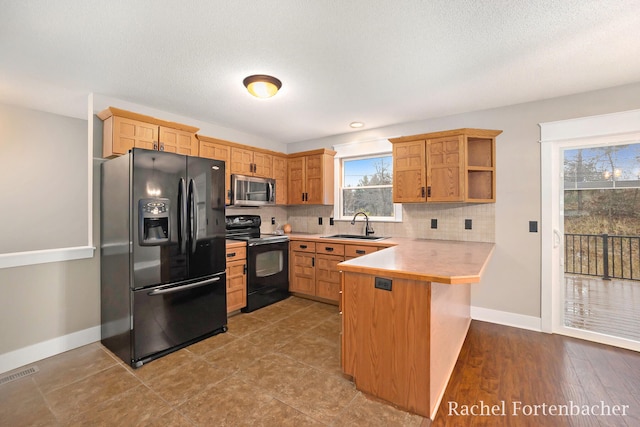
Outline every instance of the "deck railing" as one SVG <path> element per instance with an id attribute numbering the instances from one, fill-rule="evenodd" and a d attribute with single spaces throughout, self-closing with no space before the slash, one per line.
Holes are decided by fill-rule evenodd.
<path id="1" fill-rule="evenodd" d="M 565 234 L 565 273 L 599 276 L 606 280 L 614 278 L 633 280 L 640 280 L 640 236 L 614 236 L 606 234 L 595 235 L 587 234 Z"/>

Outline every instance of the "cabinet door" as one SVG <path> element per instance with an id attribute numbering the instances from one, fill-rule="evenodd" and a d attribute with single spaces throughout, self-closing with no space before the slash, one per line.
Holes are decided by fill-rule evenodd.
<path id="1" fill-rule="evenodd" d="M 231 147 L 231 174 L 253 175 L 253 152 L 249 150 L 241 149 L 243 148 Z"/>
<path id="2" fill-rule="evenodd" d="M 393 167 L 394 171 L 393 188 L 393 199 L 394 203 L 414 202 L 422 202 L 426 201 L 426 169 L 425 146 L 425 140 L 412 141 L 393 144 Z"/>
<path id="3" fill-rule="evenodd" d="M 297 157 L 288 159 L 288 189 L 288 204 L 304 204 L 305 180 L 306 176 L 305 171 L 305 157 Z"/>
<path id="4" fill-rule="evenodd" d="M 226 275 L 227 285 L 227 313 L 238 310 L 246 306 L 246 260 L 241 259 L 227 263 Z"/>
<path id="5" fill-rule="evenodd" d="M 340 273 L 337 264 L 344 261 L 344 257 L 336 255 L 316 255 L 316 296 L 328 299 L 335 302 L 338 302 L 340 298 Z"/>
<path id="6" fill-rule="evenodd" d="M 225 203 L 227 205 L 231 204 L 230 195 L 231 186 L 230 179 L 231 172 L 230 171 L 231 147 L 226 145 L 214 143 L 207 141 L 200 141 L 199 153 L 200 157 L 203 157 L 217 160 L 221 160 L 225 162 L 225 188 L 226 192 Z"/>
<path id="7" fill-rule="evenodd" d="M 114 154 L 116 153 L 116 147 L 119 154 L 123 154 L 132 148 L 143 148 L 152 150 L 157 148 L 158 134 L 158 126 L 156 125 L 117 116 L 113 116 L 114 120 L 113 138 Z"/>
<path id="8" fill-rule="evenodd" d="M 315 296 L 315 254 L 307 252 L 291 251 L 291 255 L 290 266 L 291 270 L 289 290 L 293 292 L 297 292 Z"/>
<path id="9" fill-rule="evenodd" d="M 464 180 L 464 165 L 463 136 L 454 136 L 435 139 L 427 141 L 427 201 L 434 202 L 441 202 L 464 201 L 464 196 L 463 188 Z"/>
<path id="10" fill-rule="evenodd" d="M 306 156 L 306 180 L 305 184 L 306 190 L 306 202 L 310 204 L 322 204 L 323 200 L 323 156 L 321 155 Z"/>
<path id="11" fill-rule="evenodd" d="M 259 152 L 253 152 L 254 175 L 256 176 L 268 178 L 273 178 L 273 156 L 271 155 Z"/>
<path id="12" fill-rule="evenodd" d="M 287 204 L 287 160 L 285 157 L 273 156 L 273 177 L 276 181 L 276 204 L 281 205 Z"/>
<path id="13" fill-rule="evenodd" d="M 157 150 L 194 156 L 198 156 L 198 142 L 194 133 L 162 126 L 159 126 L 159 146 Z"/>

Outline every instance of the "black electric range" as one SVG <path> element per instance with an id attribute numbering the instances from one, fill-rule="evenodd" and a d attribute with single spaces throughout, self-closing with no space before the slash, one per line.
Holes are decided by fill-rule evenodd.
<path id="1" fill-rule="evenodd" d="M 226 219 L 226 235 L 227 239 L 239 240 L 247 242 L 247 306 L 241 310 L 245 312 L 250 312 L 289 297 L 288 251 L 289 247 L 289 239 L 287 235 L 265 234 L 260 233 L 261 218 L 257 215 L 228 215 Z"/>

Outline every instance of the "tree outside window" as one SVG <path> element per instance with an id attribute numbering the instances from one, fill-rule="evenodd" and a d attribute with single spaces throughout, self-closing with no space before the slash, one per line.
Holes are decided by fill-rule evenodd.
<path id="1" fill-rule="evenodd" d="M 342 183 L 341 187 L 342 209 L 342 217 L 348 217 L 360 211 L 365 212 L 368 216 L 380 219 L 394 219 L 394 207 L 392 195 L 393 170 L 391 153 L 374 157 L 342 159 Z"/>

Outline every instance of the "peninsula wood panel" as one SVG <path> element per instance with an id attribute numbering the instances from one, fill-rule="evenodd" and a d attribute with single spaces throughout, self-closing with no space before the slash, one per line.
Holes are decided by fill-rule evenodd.
<path id="1" fill-rule="evenodd" d="M 430 339 L 430 284 L 413 280 L 393 279 L 391 291 L 374 288 L 375 276 L 344 272 L 343 309 L 343 364 L 345 373 L 353 376 L 358 389 L 382 399 L 392 402 L 405 409 L 424 416 L 430 416 L 429 343 Z"/>

